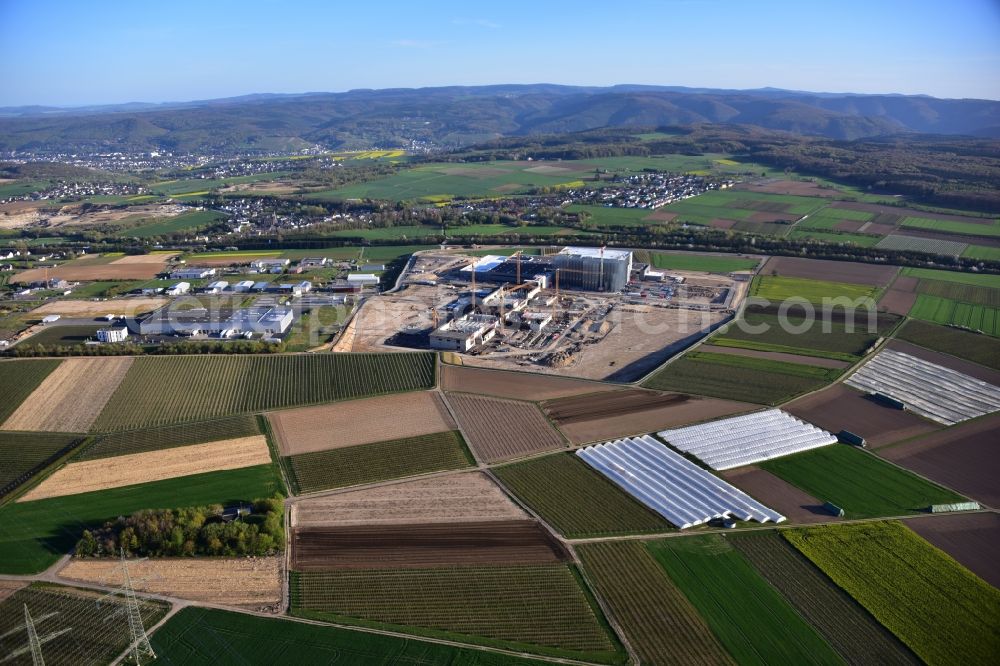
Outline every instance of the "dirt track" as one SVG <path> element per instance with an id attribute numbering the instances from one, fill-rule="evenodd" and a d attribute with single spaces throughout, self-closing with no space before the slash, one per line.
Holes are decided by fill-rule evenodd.
<path id="1" fill-rule="evenodd" d="M 319 571 L 335 569 L 370 569 L 376 563 L 381 567 L 410 568 L 488 564 L 524 564 L 555 563 L 569 559 L 568 553 L 540 524 L 531 520 L 515 520 L 422 525 L 391 525 L 338 527 L 295 528 L 292 537 L 292 568 L 299 571 Z"/>
<path id="2" fill-rule="evenodd" d="M 154 559 L 130 563 L 129 570 L 137 590 L 197 601 L 254 607 L 275 606 L 281 602 L 281 557 L 264 557 L 260 558 L 214 558 Z M 122 577 L 119 560 L 83 560 L 74 558 L 59 574 L 62 578 L 100 584 L 122 585 Z"/>
<path id="3" fill-rule="evenodd" d="M 51 373 L 42 382 L 6 421 L 1 427 L 5 430 L 28 430 L 58 432 L 87 432 L 128 371 L 133 359 L 129 357 L 99 357 L 95 358 L 72 358 L 65 360 Z"/>
<path id="4" fill-rule="evenodd" d="M 860 435 L 865 438 L 870 446 L 878 447 L 939 429 L 941 426 L 905 411 L 886 407 L 868 399 L 865 395 L 842 384 L 836 384 L 828 388 L 793 401 L 783 408 L 791 414 L 833 433 L 845 429 Z"/>
<path id="5" fill-rule="evenodd" d="M 456 427 L 437 392 L 421 391 L 269 413 L 268 417 L 282 455 L 294 455 L 448 431 Z"/>
<path id="6" fill-rule="evenodd" d="M 795 257 L 771 257 L 761 273 L 769 275 L 774 271 L 781 276 L 840 282 L 855 284 L 887 286 L 900 268 L 893 266 L 828 260 L 806 259 Z"/>
<path id="7" fill-rule="evenodd" d="M 491 462 L 564 447 L 564 442 L 535 405 L 529 403 L 461 394 L 448 394 L 447 399 L 458 419 L 470 445 L 480 460 Z"/>
<path id="8" fill-rule="evenodd" d="M 1000 413 L 967 422 L 905 443 L 878 450 L 878 455 L 914 471 L 991 507 L 1000 507 L 1000 484 L 996 483 L 1000 475 L 1000 458 L 997 454 L 997 434 L 1000 430 Z"/>
<path id="9" fill-rule="evenodd" d="M 483 394 L 498 397 L 537 401 L 603 391 L 620 390 L 618 386 L 531 373 L 501 371 L 478 368 L 443 365 L 441 385 L 443 390 Z"/>
<path id="10" fill-rule="evenodd" d="M 755 467 L 746 467 L 721 473 L 723 478 L 755 499 L 785 515 L 790 523 L 815 523 L 836 520 L 834 516 L 822 509 L 822 502 L 765 470 Z"/>
<path id="11" fill-rule="evenodd" d="M 993 513 L 943 515 L 917 520 L 905 521 L 905 525 L 935 546 L 945 551 L 963 565 L 995 587 L 1000 588 L 1000 515 Z"/>
<path id="12" fill-rule="evenodd" d="M 292 526 L 340 526 L 385 524 L 478 522 L 523 519 L 528 516 L 509 499 L 507 495 L 485 475 L 479 472 L 471 472 L 426 479 L 416 480 L 301 500 L 291 504 Z"/>
<path id="13" fill-rule="evenodd" d="M 264 436 L 259 435 L 227 440 L 66 464 L 16 501 L 21 502 L 102 490 L 208 472 L 234 469 L 270 463 L 270 453 Z"/>

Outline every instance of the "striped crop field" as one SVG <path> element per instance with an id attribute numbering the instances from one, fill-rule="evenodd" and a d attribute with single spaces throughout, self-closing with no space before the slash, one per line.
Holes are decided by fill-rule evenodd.
<path id="1" fill-rule="evenodd" d="M 136 360 L 93 426 L 96 431 L 111 431 L 189 421 L 388 393 L 433 388 L 435 381 L 434 355 L 427 353 L 401 353 L 397 354 L 365 354 L 141 357 Z"/>
<path id="2" fill-rule="evenodd" d="M 782 531 L 785 537 L 839 586 L 845 590 L 928 664 L 993 664 L 1000 651 L 1000 634 L 996 627 L 996 618 L 1000 617 L 1000 592 L 899 522 L 873 523 L 823 526 Z"/>
<path id="3" fill-rule="evenodd" d="M 13 360 L 0 362 L 0 374 L 4 378 L 0 383 L 0 423 L 4 422 L 19 406 L 62 361 L 52 359 L 36 360 Z"/>
<path id="4" fill-rule="evenodd" d="M 25 481 L 48 461 L 52 460 L 82 439 L 82 435 L 60 433 L 26 432 L 22 433 L 0 432 L 0 497 Z"/>
<path id="5" fill-rule="evenodd" d="M 79 460 L 88 460 L 140 453 L 175 447 L 251 436 L 260 434 L 257 418 L 252 415 L 240 415 L 219 419 L 136 430 L 120 431 L 94 437 L 92 442 L 73 458 Z"/>

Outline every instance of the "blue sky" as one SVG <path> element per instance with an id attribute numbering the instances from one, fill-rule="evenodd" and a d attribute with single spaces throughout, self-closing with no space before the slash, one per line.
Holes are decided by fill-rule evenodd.
<path id="1" fill-rule="evenodd" d="M 62 105 L 203 99 L 262 92 L 340 91 L 345 89 L 543 82 L 588 85 L 632 83 L 732 88 L 776 87 L 829 92 L 891 92 L 1000 99 L 1000 0 L 773 0 L 577 1 L 432 2 L 229 0 L 118 0 L 0 0 L 0 106 L 33 104 Z"/>

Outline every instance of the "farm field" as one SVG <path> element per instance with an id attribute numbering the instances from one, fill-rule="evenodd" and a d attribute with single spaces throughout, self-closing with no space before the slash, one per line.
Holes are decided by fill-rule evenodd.
<path id="1" fill-rule="evenodd" d="M 992 587 L 897 521 L 848 525 L 811 527 L 782 531 L 783 535 L 839 586 L 852 596 L 924 661 L 933 664 L 989 664 L 1000 649 L 1000 637 L 992 620 L 1000 614 L 1000 591 Z"/>
<path id="2" fill-rule="evenodd" d="M 315 403 L 432 387 L 435 382 L 434 355 L 425 353 L 316 355 L 143 357 L 136 359 L 131 369 L 94 424 L 95 430 L 106 431 L 143 427 Z M 190 378 L 199 376 L 213 377 L 212 382 L 192 382 Z"/>
<path id="3" fill-rule="evenodd" d="M 291 566 L 296 571 L 304 572 L 370 569 L 374 564 L 392 570 L 489 565 L 523 565 L 559 563 L 571 559 L 566 549 L 536 521 L 528 519 L 515 520 L 393 525 L 315 526 L 293 528 L 291 540 L 292 555 Z"/>
<path id="4" fill-rule="evenodd" d="M 961 256 L 974 259 L 996 261 L 1000 261 L 1000 248 L 977 245 L 969 245 Z"/>
<path id="5" fill-rule="evenodd" d="M 900 234 L 890 234 L 881 239 L 875 246 L 880 249 L 903 251 L 922 252 L 946 255 L 953 257 L 957 257 L 963 254 L 968 247 L 967 243 L 936 238 L 929 238 L 918 236 L 912 236 Z"/>
<path id="6" fill-rule="evenodd" d="M 757 359 L 705 352 L 692 352 L 666 366 L 643 383 L 645 387 L 659 390 L 692 393 L 732 400 L 762 404 L 778 404 L 799 394 L 818 389 L 836 378 L 840 370 L 762 359 Z"/>
<path id="7" fill-rule="evenodd" d="M 728 540 L 773 587 L 824 637 L 835 651 L 849 664 L 876 666 L 882 664 L 920 663 L 910 651 L 847 594 L 836 586 L 775 530 L 750 534 L 736 535 Z"/>
<path id="8" fill-rule="evenodd" d="M 761 467 L 824 502 L 830 502 L 843 509 L 848 519 L 924 513 L 932 504 L 938 504 L 964 501 L 963 497 L 889 464 L 873 455 L 844 444 L 835 444 L 761 463 Z"/>
<path id="9" fill-rule="evenodd" d="M 662 224 L 667 220 L 657 219 L 657 212 L 644 208 L 625 208 L 594 205 L 573 204 L 566 207 L 565 211 L 579 214 L 583 212 L 587 217 L 586 222 L 588 226 L 601 227 L 631 227 L 654 226 L 658 224 Z"/>
<path id="10" fill-rule="evenodd" d="M 57 433 L 24 433 L 0 432 L 0 497 L 27 479 L 30 472 L 81 441 L 80 435 Z"/>
<path id="11" fill-rule="evenodd" d="M 119 237 L 136 238 L 148 238 L 167 235 L 179 232 L 195 231 L 212 225 L 226 218 L 224 214 L 213 211 L 194 211 L 170 218 L 152 221 L 148 223 L 122 229 L 114 234 Z"/>
<path id="12" fill-rule="evenodd" d="M 249 663 L 281 663 L 293 658 L 303 663 L 327 663 L 331 660 L 341 660 L 346 664 L 369 664 L 373 666 L 398 666 L 402 664 L 447 664 L 454 666 L 541 666 L 547 662 L 492 652 L 326 626 L 319 626 L 282 619 L 270 618 L 204 608 L 189 607 L 181 610 L 150 638 L 159 661 L 170 666 L 243 666 Z"/>
<path id="13" fill-rule="evenodd" d="M 430 225 L 385 227 L 362 229 L 346 229 L 330 233 L 330 237 L 369 240 L 387 240 L 392 239 L 404 241 L 411 239 L 432 238 L 444 235 L 448 237 L 505 236 L 553 236 L 568 232 L 566 227 L 542 225 L 518 226 L 499 224 L 482 224 L 480 225 L 464 225 L 447 227 L 446 233 L 442 234 L 441 227 Z"/>
<path id="14" fill-rule="evenodd" d="M 726 340 L 723 345 L 703 344 L 699 347 L 699 352 L 737 356 L 810 365 L 824 368 L 845 369 L 852 364 L 845 360 L 827 358 L 816 356 L 809 356 L 787 352 L 758 350 L 741 346 L 733 346 L 733 340 Z"/>
<path id="15" fill-rule="evenodd" d="M 842 232 L 826 232 L 814 230 L 797 225 L 787 237 L 792 240 L 815 240 L 830 243 L 847 243 L 863 247 L 874 247 L 879 241 L 879 237 L 863 234 L 858 234 Z"/>
<path id="16" fill-rule="evenodd" d="M 543 403 L 543 409 L 573 444 L 579 444 L 631 435 L 642 434 L 665 428 L 692 423 L 755 409 L 751 404 L 680 394 L 666 394 L 636 389 L 627 389 L 617 392 L 585 395 L 554 400 Z"/>
<path id="17" fill-rule="evenodd" d="M 166 263 L 172 255 L 168 254 L 158 254 L 156 255 L 144 255 L 151 260 L 142 262 L 128 261 L 129 257 L 122 257 L 107 263 L 96 263 L 88 258 L 72 260 L 52 268 L 35 268 L 23 271 L 14 275 L 10 282 L 19 283 L 28 283 L 50 279 L 63 279 L 69 281 L 122 280 L 150 280 L 165 270 Z"/>
<path id="18" fill-rule="evenodd" d="M 967 303 L 996 307 L 1000 307 L 1000 289 L 979 285 L 966 284 L 950 281 L 926 279 L 920 279 L 916 289 L 918 293 Z"/>
<path id="19" fill-rule="evenodd" d="M 284 457 L 283 461 L 296 494 L 383 481 L 419 474 L 470 467 L 474 461 L 458 430 L 413 437 Z"/>
<path id="20" fill-rule="evenodd" d="M 608 605 L 612 616 L 622 628 L 623 632 L 644 663 L 659 665 L 679 663 L 692 664 L 721 664 L 734 663 L 706 623 L 680 590 L 671 582 L 643 544 L 634 540 L 580 545 L 577 550 L 588 579 Z"/>
<path id="21" fill-rule="evenodd" d="M 441 389 L 447 391 L 481 394 L 497 397 L 535 401 L 546 400 L 590 393 L 619 390 L 621 388 L 611 384 L 523 372 L 508 372 L 497 370 L 449 365 L 443 365 L 441 373 Z"/>
<path id="22" fill-rule="evenodd" d="M 93 325 L 48 325 L 29 337 L 23 339 L 20 344 L 31 345 L 79 347 L 89 340 L 96 341 L 97 330 L 107 325 L 91 324 Z"/>
<path id="23" fill-rule="evenodd" d="M 236 470 L 207 473 L 97 492 L 18 503 L 9 503 L 0 508 L 0 573 L 24 574 L 38 572 L 49 566 L 76 544 L 83 530 L 118 516 L 149 508 L 173 508 L 252 500 L 282 491 L 281 482 L 274 465 L 260 465 Z"/>
<path id="24" fill-rule="evenodd" d="M 762 275 L 775 275 L 780 277 L 795 278 L 870 286 L 886 287 L 899 271 L 898 267 L 885 265 L 835 261 L 782 256 L 770 257 L 761 271 Z"/>
<path id="25" fill-rule="evenodd" d="M 274 607 L 281 603 L 282 562 L 280 556 L 248 558 L 159 558 L 129 563 L 129 571 L 137 590 L 149 593 L 166 595 L 189 600 L 255 608 Z M 60 578 L 74 581 L 117 586 L 124 585 L 120 562 L 116 559 L 87 559 L 73 558 L 59 573 Z"/>
<path id="26" fill-rule="evenodd" d="M 215 472 L 271 464 L 270 452 L 264 435 L 252 436 L 140 453 L 70 463 L 61 467 L 19 498 L 18 503 L 110 489 L 210 472 Z"/>
<path id="27" fill-rule="evenodd" d="M 568 538 L 579 538 L 670 531 L 671 527 L 667 522 L 628 495 L 569 451 L 555 454 L 495 468 L 493 472 L 508 489 L 543 519 Z"/>
<path id="28" fill-rule="evenodd" d="M 54 432 L 87 432 L 131 367 L 133 359 L 129 357 L 99 357 L 95 358 L 73 358 L 65 360 L 47 376 L 2 425 L 3 430 L 38 430 Z"/>
<path id="29" fill-rule="evenodd" d="M 869 399 L 867 395 L 842 384 L 836 384 L 820 391 L 795 400 L 783 408 L 791 414 L 833 433 L 846 430 L 864 437 L 869 446 L 879 447 L 940 429 L 941 425 L 903 410 L 896 410 Z"/>
<path id="30" fill-rule="evenodd" d="M 43 583 L 35 583 L 16 592 L 0 604 L 0 653 L 4 653 L 6 662 L 17 651 L 21 655 L 6 663 L 31 664 L 32 660 L 24 627 L 24 605 L 28 606 L 39 637 L 63 630 L 69 629 L 57 639 L 43 644 L 43 656 L 47 664 L 70 664 L 84 666 L 94 666 L 111 663 L 129 644 L 126 618 L 118 616 L 116 629 L 115 615 L 124 607 L 119 597 L 107 600 L 102 608 L 95 604 L 105 593 Z M 155 624 L 167 613 L 167 604 L 144 600 L 139 600 L 140 615 L 147 627 Z"/>
<path id="31" fill-rule="evenodd" d="M 936 231 L 963 236 L 1000 237 L 1000 225 L 995 221 L 990 222 L 986 220 L 965 222 L 940 219 L 931 219 L 920 217 L 905 217 L 900 227 L 915 229 Z"/>
<path id="32" fill-rule="evenodd" d="M 923 347 L 962 358 L 1000 371 L 1000 342 L 990 337 L 910 319 L 898 332 L 897 337 Z"/>
<path id="33" fill-rule="evenodd" d="M 504 492 L 484 474 L 479 472 L 468 472 L 398 483 L 298 500 L 291 505 L 291 524 L 296 527 L 311 526 L 393 525 L 420 524 L 444 524 L 527 519 L 527 514 L 510 500 Z"/>
<path id="34" fill-rule="evenodd" d="M 250 437 L 260 434 L 257 417 L 250 415 L 241 415 L 219 419 L 139 430 L 120 431 L 92 437 L 92 441 L 75 456 L 74 460 L 89 460 L 141 453 L 233 438 Z"/>
<path id="35" fill-rule="evenodd" d="M 52 372 L 60 365 L 61 361 L 53 359 L 9 360 L 0 361 L 0 372 L 4 377 L 4 381 L 0 382 L 0 423 L 4 423 L 47 377 Z"/>
<path id="36" fill-rule="evenodd" d="M 1000 490 L 996 481 L 1000 472 L 1000 462 L 996 454 L 996 434 L 1000 424 L 1000 415 L 994 414 L 892 446 L 879 449 L 878 455 L 916 473 L 956 490 L 989 506 L 1000 506 Z"/>
<path id="37" fill-rule="evenodd" d="M 722 478 L 763 504 L 776 510 L 787 518 L 789 523 L 810 523 L 834 521 L 838 519 L 822 508 L 823 502 L 765 470 L 755 466 L 746 466 L 721 472 Z"/>
<path id="38" fill-rule="evenodd" d="M 438 393 L 430 390 L 369 398 L 341 403 L 274 412 L 267 415 L 282 455 L 289 456 L 383 441 L 422 436 L 456 429 L 455 425 Z"/>
<path id="39" fill-rule="evenodd" d="M 925 519 L 906 521 L 904 524 L 932 545 L 942 550 L 994 587 L 1000 589 L 1000 516 L 995 513 L 968 513 L 933 516 Z"/>
<path id="40" fill-rule="evenodd" d="M 900 275 L 915 278 L 951 282 L 968 285 L 1000 289 L 1000 275 L 993 274 L 962 272 L 908 267 L 901 269 Z"/>
<path id="41" fill-rule="evenodd" d="M 469 437 L 469 444 L 480 460 L 492 462 L 564 447 L 564 442 L 535 405 L 529 403 L 455 393 L 446 397 L 465 434 Z"/>
<path id="42" fill-rule="evenodd" d="M 57 300 L 46 303 L 32 311 L 32 315 L 40 317 L 52 314 L 57 314 L 67 317 L 97 317 L 109 314 L 132 316 L 152 311 L 166 304 L 169 300 L 164 297 L 130 297 L 114 298 L 101 301 L 77 300 Z"/>
<path id="43" fill-rule="evenodd" d="M 754 223 L 774 227 L 766 232 L 781 235 L 791 229 L 791 223 L 827 204 L 827 198 L 730 189 L 709 192 L 664 206 L 660 211 L 677 214 L 676 221 L 709 226 L 722 226 L 714 223 L 721 221 Z M 746 226 L 745 230 L 752 231 L 752 224 Z"/>
<path id="44" fill-rule="evenodd" d="M 849 299 L 852 303 L 852 307 L 862 307 L 867 300 L 875 297 L 876 288 L 867 284 L 855 284 L 851 283 L 763 274 L 755 278 L 749 295 L 768 300 L 775 305 L 792 298 L 803 299 L 817 305 L 823 304 L 824 299 Z M 769 268 L 765 266 L 764 273 L 768 273 Z"/>
<path id="45" fill-rule="evenodd" d="M 892 351 L 904 353 L 914 357 L 961 373 L 994 385 L 1000 385 L 1000 369 L 996 370 L 947 354 L 935 351 L 902 340 L 894 339 L 887 344 L 887 348 Z M 1000 341 L 994 343 L 1000 352 Z"/>
<path id="46" fill-rule="evenodd" d="M 747 561 L 721 534 L 680 539 L 668 539 L 648 543 L 647 547 L 660 565 L 698 611 L 737 663 L 840 664 L 840 659 L 830 646 Z"/>
<path id="47" fill-rule="evenodd" d="M 444 637 L 565 657 L 585 658 L 591 661 L 620 662 L 621 656 L 596 607 L 582 588 L 572 567 L 561 564 L 438 568 L 426 569 L 377 569 L 311 573 L 293 573 L 291 581 L 291 608 L 294 615 L 313 619 L 380 627 L 437 637 Z"/>
<path id="48" fill-rule="evenodd" d="M 694 271 L 716 273 L 727 273 L 737 271 L 752 271 L 761 261 L 757 258 L 726 255 L 703 255 L 687 253 L 679 253 L 657 252 L 649 252 L 649 262 L 655 269 Z M 637 253 L 641 256 L 642 252 Z"/>
<path id="49" fill-rule="evenodd" d="M 959 326 L 996 337 L 1000 337 L 1000 308 L 992 307 L 924 294 L 918 294 L 916 301 L 909 314 L 912 317 L 940 324 Z"/>

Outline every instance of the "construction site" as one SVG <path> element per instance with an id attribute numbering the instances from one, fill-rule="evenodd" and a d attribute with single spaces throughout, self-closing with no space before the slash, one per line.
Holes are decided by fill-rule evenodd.
<path id="1" fill-rule="evenodd" d="M 727 275 L 682 271 L 663 272 L 634 261 L 631 250 L 565 247 L 543 254 L 523 254 L 473 256 L 455 248 L 417 253 L 401 275 L 397 288 L 366 300 L 336 346 L 336 351 L 378 351 L 410 349 L 430 349 L 456 353 L 452 360 L 466 365 L 549 372 L 592 379 L 628 381 L 638 378 L 730 318 L 746 295 L 748 283 Z"/>

